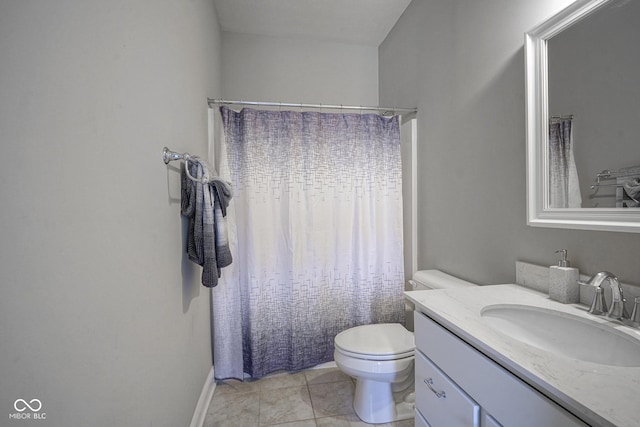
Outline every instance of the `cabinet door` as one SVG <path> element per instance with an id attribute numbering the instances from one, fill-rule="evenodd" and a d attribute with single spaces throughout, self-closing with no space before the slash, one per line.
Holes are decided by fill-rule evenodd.
<path id="1" fill-rule="evenodd" d="M 589 427 L 587 425 L 560 406 L 550 400 L 492 360 L 482 354 L 455 335 L 422 313 L 415 312 L 415 328 L 416 352 L 416 367 L 418 358 L 417 354 L 421 351 L 458 386 L 505 427 Z M 416 377 L 416 389 L 421 378 Z M 423 412 L 427 420 L 431 423 L 429 416 Z"/>
<path id="2" fill-rule="evenodd" d="M 416 407 L 423 414 L 430 427 L 479 427 L 479 406 L 461 389 L 420 352 L 416 352 L 415 358 L 416 388 Z"/>
<path id="3" fill-rule="evenodd" d="M 482 411 L 481 416 L 481 427 L 504 427 L 499 423 L 490 415 L 484 411 Z"/>
<path id="4" fill-rule="evenodd" d="M 430 427 L 426 420 L 424 418 L 418 410 L 416 410 L 415 415 L 415 427 Z"/>

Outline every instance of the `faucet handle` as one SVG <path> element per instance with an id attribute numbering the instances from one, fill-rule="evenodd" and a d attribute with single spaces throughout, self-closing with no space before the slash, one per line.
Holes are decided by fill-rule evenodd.
<path id="1" fill-rule="evenodd" d="M 595 290 L 594 296 L 590 307 L 588 311 L 589 313 L 597 315 L 602 315 L 608 312 L 608 311 L 604 297 L 604 292 L 602 287 L 596 287 Z"/>
<path id="2" fill-rule="evenodd" d="M 611 306 L 606 316 L 612 318 L 619 320 L 629 319 L 630 317 L 626 309 L 625 304 L 626 300 L 627 299 L 623 298 L 619 300 L 615 300 L 611 302 Z"/>
<path id="3" fill-rule="evenodd" d="M 632 312 L 630 319 L 634 324 L 639 325 L 640 325 L 640 297 L 636 297 L 634 300 L 634 304 Z"/>
<path id="4" fill-rule="evenodd" d="M 611 306 L 606 316 L 612 318 L 619 320 L 624 320 L 630 318 L 625 306 L 626 299 L 624 297 L 622 286 L 617 278 L 614 276 L 608 278 L 611 286 L 612 293 L 612 297 Z"/>

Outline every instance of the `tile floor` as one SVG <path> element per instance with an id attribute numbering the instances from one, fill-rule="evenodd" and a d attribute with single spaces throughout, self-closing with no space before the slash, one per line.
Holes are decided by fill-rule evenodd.
<path id="1" fill-rule="evenodd" d="M 336 368 L 324 368 L 289 374 L 278 374 L 266 377 L 260 380 L 251 382 L 229 381 L 218 383 L 206 416 L 204 427 L 256 427 L 260 426 L 283 427 L 360 427 L 371 426 L 359 420 L 352 407 L 352 398 L 355 385 L 354 381 Z M 415 422 L 411 419 L 387 424 L 378 424 L 379 427 L 413 427 Z"/>

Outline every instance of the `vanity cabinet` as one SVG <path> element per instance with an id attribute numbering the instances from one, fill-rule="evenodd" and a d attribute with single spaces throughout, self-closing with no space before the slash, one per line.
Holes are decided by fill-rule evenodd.
<path id="1" fill-rule="evenodd" d="M 588 427 L 582 421 L 534 389 L 424 314 L 414 311 L 416 350 L 415 360 L 416 416 L 415 427 L 538 427 L 543 426 L 566 427 Z"/>

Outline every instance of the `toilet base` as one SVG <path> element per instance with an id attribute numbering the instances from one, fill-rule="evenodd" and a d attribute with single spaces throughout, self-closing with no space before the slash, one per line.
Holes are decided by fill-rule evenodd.
<path id="1" fill-rule="evenodd" d="M 353 404 L 354 409 L 359 418 L 366 423 L 375 424 L 385 423 L 413 418 L 415 405 L 415 395 L 413 392 L 413 387 L 394 393 L 392 390 L 392 384 L 387 382 L 381 382 L 367 379 L 357 378 Z M 396 399 L 400 399 L 399 403 Z"/>

